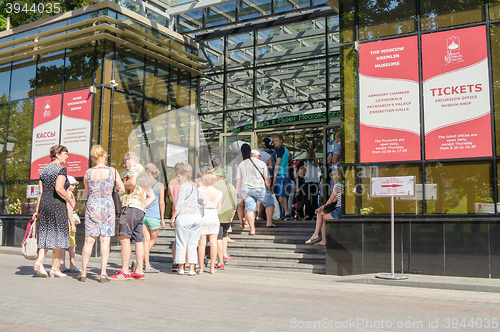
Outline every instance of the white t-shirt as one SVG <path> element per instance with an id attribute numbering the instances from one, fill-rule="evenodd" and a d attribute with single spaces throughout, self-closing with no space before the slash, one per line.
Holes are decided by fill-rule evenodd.
<path id="1" fill-rule="evenodd" d="M 262 175 L 266 178 L 270 178 L 269 171 L 267 165 L 262 161 L 258 159 L 251 157 L 250 159 L 246 159 L 238 165 L 238 171 L 237 169 L 236 179 L 241 179 L 241 189 L 264 189 L 266 188 L 264 180 Z M 251 163 L 254 162 L 255 166 Z"/>
<path id="2" fill-rule="evenodd" d="M 259 150 L 261 155 L 260 160 L 265 163 L 267 164 L 268 160 L 271 156 L 270 154 L 264 151 Z"/>

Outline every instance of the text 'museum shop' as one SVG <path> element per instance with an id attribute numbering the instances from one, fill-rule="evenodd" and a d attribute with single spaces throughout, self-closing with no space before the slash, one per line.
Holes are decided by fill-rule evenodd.
<path id="1" fill-rule="evenodd" d="M 165 184 L 174 177 L 173 166 L 178 162 L 189 162 L 197 172 L 209 170 L 211 157 L 220 155 L 226 168 L 229 181 L 235 183 L 235 164 L 238 148 L 244 141 L 256 149 L 263 139 L 277 133 L 284 135 L 284 143 L 295 160 L 304 159 L 308 148 L 313 148 L 323 169 L 327 169 L 327 156 L 333 152 L 334 133 L 342 132 L 342 219 L 327 221 L 326 274 L 338 275 L 376 273 L 390 270 L 390 197 L 370 197 L 370 179 L 374 177 L 416 176 L 415 195 L 395 198 L 396 272 L 436 275 L 500 278 L 499 168 L 500 124 L 500 0 L 451 1 L 428 0 L 391 2 L 381 7 L 377 1 L 301 0 L 176 1 L 169 5 L 159 0 L 144 3 L 126 0 L 97 2 L 87 7 L 0 32 L 0 194 L 9 197 L 9 215 L 1 215 L 3 234 L 2 245 L 19 246 L 29 219 L 21 204 L 35 197 L 40 172 L 49 161 L 49 147 L 57 143 L 68 147 L 68 173 L 81 181 L 75 192 L 78 204 L 85 205 L 82 176 L 91 163 L 88 152 L 91 144 L 101 144 L 110 156 L 109 163 L 124 176 L 123 155 L 130 150 L 139 154 L 143 164 L 154 163 L 161 172 L 159 180 Z"/>

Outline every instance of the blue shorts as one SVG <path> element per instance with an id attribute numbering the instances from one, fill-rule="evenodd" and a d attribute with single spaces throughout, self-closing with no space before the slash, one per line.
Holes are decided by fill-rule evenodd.
<path id="1" fill-rule="evenodd" d="M 245 209 L 250 212 L 254 212 L 257 211 L 257 201 L 263 204 L 265 208 L 270 206 L 274 206 L 274 201 L 272 196 L 270 192 L 266 189 L 243 189 L 242 192 L 243 199 L 245 203 Z"/>
<path id="2" fill-rule="evenodd" d="M 286 193 L 285 189 L 285 185 L 286 179 L 289 177 L 286 175 L 282 175 L 278 174 L 276 177 L 275 190 L 276 195 L 279 196 L 284 196 L 282 197 L 288 196 Z"/>
<path id="3" fill-rule="evenodd" d="M 337 206 L 330 214 L 333 219 L 340 219 L 341 217 L 341 206 Z"/>

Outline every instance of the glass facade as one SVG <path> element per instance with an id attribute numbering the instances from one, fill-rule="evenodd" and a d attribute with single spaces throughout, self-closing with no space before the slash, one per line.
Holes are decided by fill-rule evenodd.
<path id="1" fill-rule="evenodd" d="M 224 146 L 230 146 L 232 140 L 242 140 L 248 139 L 242 135 L 255 135 L 253 144 L 257 147 L 264 137 L 277 133 L 282 133 L 295 160 L 303 157 L 309 141 L 300 148 L 292 143 L 305 135 L 299 131 L 317 130 L 322 138 L 322 127 L 332 123 L 340 124 L 340 74 L 339 21 L 338 16 L 328 9 L 318 13 L 316 17 L 300 16 L 291 23 L 285 18 L 268 19 L 273 23 L 263 25 L 256 19 L 253 25 L 249 23 L 235 32 L 231 29 L 221 29 L 214 33 L 200 33 L 195 35 L 209 67 L 203 71 L 208 75 L 199 79 L 199 110 L 203 128 L 200 139 L 200 165 L 209 165 L 210 158 L 215 154 L 226 153 L 228 157 L 231 152 L 224 150 Z M 324 162 L 323 153 L 324 141 L 321 139 L 314 143 L 319 160 Z M 277 2 L 262 4 L 260 8 L 276 8 Z M 221 138 L 231 134 L 241 136 L 234 138 Z M 298 128 L 299 132 L 291 133 L 290 128 Z M 280 4 L 281 8 L 289 8 L 284 4 Z"/>
<path id="2" fill-rule="evenodd" d="M 386 6 L 379 2 L 359 0 L 360 1 L 341 1 L 341 7 L 345 9 L 340 16 L 342 43 L 340 47 L 341 88 L 343 148 L 342 153 L 345 182 L 345 199 L 344 214 L 354 216 L 388 214 L 388 200 L 370 198 L 369 178 L 379 176 L 416 175 L 417 190 L 423 190 L 426 194 L 413 201 L 397 200 L 395 205 L 396 213 L 428 216 L 441 215 L 494 215 L 499 213 L 498 202 L 498 190 L 499 186 L 497 165 L 500 146 L 498 102 L 500 89 L 498 85 L 499 51 L 498 6 L 497 2 L 471 1 L 399 1 Z M 387 41 L 404 36 L 416 36 L 419 41 L 419 74 L 423 75 L 421 40 L 435 32 L 445 32 L 475 26 L 485 26 L 487 33 L 485 44 L 489 46 L 487 56 L 491 76 L 487 78 L 490 86 L 492 99 L 491 103 L 492 143 L 492 151 L 481 158 L 440 159 L 426 160 L 426 140 L 423 122 L 420 129 L 421 147 L 419 160 L 407 162 L 399 161 L 371 163 L 361 163 L 360 118 L 359 48 L 373 41 L 383 40 Z M 425 112 L 425 105 L 420 105 L 420 118 L 430 116 Z M 419 87 L 423 91 L 423 80 L 420 76 Z"/>

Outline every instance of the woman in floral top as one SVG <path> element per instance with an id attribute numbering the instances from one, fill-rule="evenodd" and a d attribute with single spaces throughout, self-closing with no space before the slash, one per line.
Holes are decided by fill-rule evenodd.
<path id="1" fill-rule="evenodd" d="M 85 243 L 82 252 L 82 271 L 77 280 L 86 281 L 87 267 L 92 250 L 97 237 L 100 236 L 101 250 L 101 282 L 109 281 L 106 270 L 110 249 L 110 237 L 115 235 L 115 208 L 112 196 L 112 191 L 115 184 L 120 196 L 126 192 L 122 181 L 118 173 L 114 168 L 106 166 L 107 162 L 107 154 L 101 145 L 94 145 L 91 150 L 91 156 L 96 166 L 87 170 L 85 174 L 84 181 L 85 191 L 88 196 L 85 215 Z"/>

